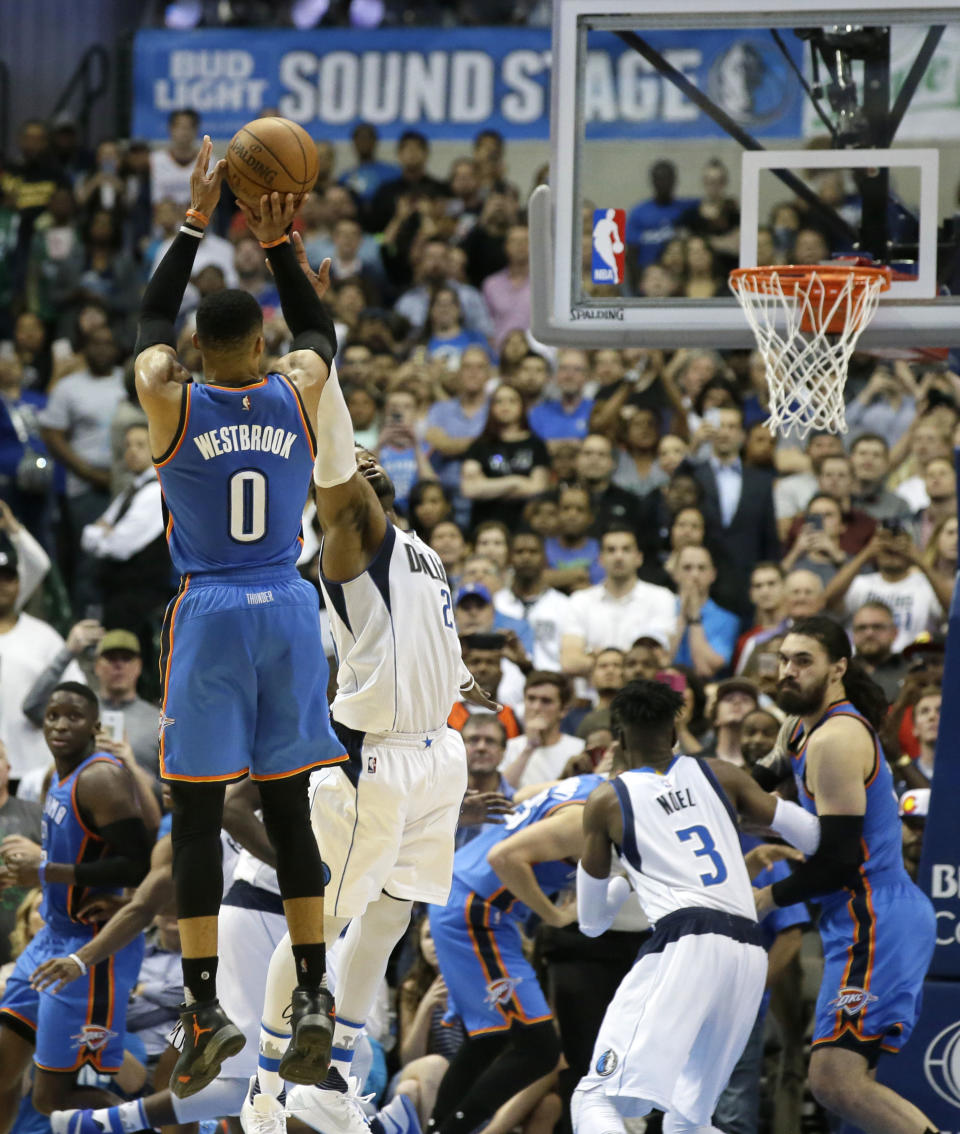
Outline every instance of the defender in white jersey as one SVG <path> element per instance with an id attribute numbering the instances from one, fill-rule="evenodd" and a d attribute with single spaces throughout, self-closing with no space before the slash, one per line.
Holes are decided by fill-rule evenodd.
<path id="1" fill-rule="evenodd" d="M 466 757 L 462 739 L 444 723 L 455 701 L 467 699 L 498 712 L 463 665 L 446 574 L 438 557 L 419 540 L 400 531 L 392 521 L 393 485 L 372 454 L 353 445 L 353 428 L 333 366 L 319 398 L 315 476 L 317 517 L 323 533 L 319 569 L 338 659 L 338 693 L 331 707 L 332 725 L 351 757 L 339 775 L 312 779 L 311 819 L 330 877 L 326 885 L 324 931 L 331 942 L 351 920 L 341 953 L 331 1071 L 321 1089 L 300 1087 L 290 1105 L 317 1113 L 299 1116 L 319 1128 L 366 1131 L 348 1092 L 353 1054 L 392 951 L 408 926 L 413 900 L 445 903 L 451 883 L 455 832 L 467 784 Z M 304 1084 L 297 1069 L 310 1066 L 314 1056 L 307 1045 L 284 1044 L 284 1012 L 297 979 L 283 943 L 272 960 L 263 1017 L 258 1088 L 277 1098 L 284 1078 Z M 311 271 L 301 244 L 296 242 L 297 258 L 320 297 L 330 282 L 326 265 L 318 276 Z M 264 1104 L 264 1130 L 274 1120 Z"/>
<path id="2" fill-rule="evenodd" d="M 584 810 L 584 852 L 578 871 L 578 916 L 581 932 L 595 937 L 607 929 L 632 887 L 655 930 L 607 1009 L 594 1049 L 590 1070 L 573 1093 L 572 1110 L 575 1134 L 623 1134 L 623 1117 L 643 1115 L 655 1107 L 665 1111 L 664 1134 L 710 1132 L 712 1112 L 753 1028 L 765 984 L 767 960 L 756 918 L 753 891 L 740 847 L 734 808 L 812 850 L 815 832 L 795 808 L 780 806 L 739 769 L 673 753 L 676 716 L 684 707 L 680 695 L 658 682 L 634 681 L 619 692 L 611 707 L 618 748 L 615 778 L 593 791 Z M 627 877 L 609 880 L 611 849 L 617 852 Z"/>

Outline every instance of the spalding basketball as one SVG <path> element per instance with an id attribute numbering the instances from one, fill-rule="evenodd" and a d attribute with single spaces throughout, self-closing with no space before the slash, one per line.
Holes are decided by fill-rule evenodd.
<path id="1" fill-rule="evenodd" d="M 283 117 L 264 117 L 249 122 L 238 131 L 230 141 L 227 152 L 227 180 L 236 197 L 258 212 L 261 195 L 275 191 L 283 195 L 293 193 L 300 199 L 313 188 L 320 170 L 315 143 L 301 126 Z"/>

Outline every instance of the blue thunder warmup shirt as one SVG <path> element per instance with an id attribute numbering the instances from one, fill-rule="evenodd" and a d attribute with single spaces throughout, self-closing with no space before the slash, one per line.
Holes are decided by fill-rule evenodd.
<path id="1" fill-rule="evenodd" d="M 20 956 L 6 986 L 0 1009 L 5 1024 L 36 1046 L 35 1063 L 44 1070 L 71 1071 L 87 1063 L 106 1073 L 118 1070 L 123 1061 L 126 1008 L 129 995 L 138 978 L 145 943 L 141 935 L 105 961 L 89 967 L 87 973 L 55 992 L 48 989 L 40 992 L 29 987 L 33 972 L 45 961 L 78 951 L 97 931 L 80 913 L 81 907 L 97 893 L 120 894 L 123 886 L 86 887 L 44 882 L 41 912 L 46 924 Z M 62 781 L 55 775 L 45 800 L 42 823 L 43 861 L 61 864 L 78 864 L 96 861 L 103 857 L 107 845 L 81 814 L 76 796 L 77 782 L 83 771 L 97 761 L 120 762 L 105 753 L 93 753 Z"/>
<path id="2" fill-rule="evenodd" d="M 161 673 L 163 683 L 160 758 L 162 777 L 190 781 L 233 780 L 248 772 L 256 780 L 282 777 L 347 758 L 330 728 L 326 692 L 328 672 L 321 641 L 317 593 L 295 570 L 301 547 L 301 517 L 311 486 L 316 443 L 300 396 L 287 376 L 274 373 L 244 387 L 189 384 L 184 388 L 180 425 L 172 445 L 156 462 L 168 516 L 166 530 L 173 562 L 182 577 L 180 591 L 168 609 L 162 634 Z"/>
<path id="3" fill-rule="evenodd" d="M 903 867 L 900 824 L 892 775 L 875 730 L 848 700 L 832 704 L 809 735 L 799 723 L 792 735 L 790 745 L 799 801 L 806 810 L 817 815 L 816 803 L 806 786 L 807 749 L 811 737 L 827 722 L 843 715 L 859 721 L 870 735 L 874 748 L 874 766 L 867 780 L 863 836 L 864 857 L 857 886 L 818 897 L 822 912 L 819 925 L 824 951 L 824 972 L 816 1009 L 813 1045 L 832 1044 L 861 1052 L 874 1064 L 881 1051 L 897 1052 L 905 1044 L 919 1016 L 923 981 L 935 946 L 935 925 L 932 904 L 911 880 Z"/>

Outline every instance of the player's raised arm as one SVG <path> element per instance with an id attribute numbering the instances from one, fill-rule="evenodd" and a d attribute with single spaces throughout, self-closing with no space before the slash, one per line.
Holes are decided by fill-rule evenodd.
<path id="1" fill-rule="evenodd" d="M 719 759 L 710 759 L 709 765 L 738 814 L 759 825 L 770 828 L 805 854 L 810 855 L 816 851 L 820 840 L 820 823 L 817 816 L 811 814 L 798 805 L 766 791 L 744 770 Z"/>
<path id="2" fill-rule="evenodd" d="M 222 159 L 207 173 L 213 146 L 209 136 L 205 136 L 191 175 L 191 206 L 178 232 L 147 285 L 141 303 L 135 354 L 135 376 L 139 400 L 148 417 L 151 443 L 155 455 L 165 452 L 176 434 L 179 424 L 184 383 L 189 376 L 176 360 L 175 323 L 192 271 L 200 241 L 218 201 L 226 164 Z"/>
<path id="3" fill-rule="evenodd" d="M 612 849 L 623 842 L 623 819 L 617 793 L 611 782 L 598 786 L 589 797 L 583 811 L 583 849 L 577 872 L 577 916 L 581 932 L 590 937 L 599 936 L 611 926 L 619 910 L 629 895 L 630 885 L 625 877 L 617 876 L 612 881 L 609 877 Z"/>

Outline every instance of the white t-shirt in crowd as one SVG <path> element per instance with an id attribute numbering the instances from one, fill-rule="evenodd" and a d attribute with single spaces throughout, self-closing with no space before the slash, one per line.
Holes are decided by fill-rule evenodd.
<path id="1" fill-rule="evenodd" d="M 534 642 L 532 661 L 535 669 L 557 671 L 561 670 L 560 657 L 560 640 L 567 617 L 570 598 L 554 588 L 546 588 L 532 603 L 526 604 L 510 590 L 505 588 L 494 594 L 494 605 L 496 610 L 510 617 L 526 620 L 533 632 Z"/>
<path id="2" fill-rule="evenodd" d="M 47 623 L 28 614 L 21 613 L 14 627 L 8 632 L 0 635 L 0 737 L 5 745 L 10 765 L 10 777 L 17 780 L 32 769 L 46 769 L 53 760 L 42 733 L 23 713 L 21 707 L 34 682 L 65 646 L 64 639 Z M 71 659 L 60 680 L 87 683 L 77 662 Z"/>
<path id="3" fill-rule="evenodd" d="M 600 649 L 612 647 L 627 651 L 636 639 L 643 636 L 652 637 L 668 648 L 677 627 L 677 598 L 669 589 L 638 580 L 631 592 L 621 597 L 613 597 L 603 583 L 577 591 L 570 597 L 563 634 L 582 638 L 586 649 Z"/>
<path id="4" fill-rule="evenodd" d="M 519 780 L 518 788 L 559 779 L 563 769 L 569 759 L 584 750 L 585 744 L 583 740 L 568 734 L 561 734 L 559 740 L 551 745 L 536 748 Z M 501 771 L 508 767 L 526 748 L 528 739 L 524 736 L 518 736 L 507 741 L 504 758 L 500 766 Z"/>
<path id="5" fill-rule="evenodd" d="M 844 604 L 844 612 L 847 619 L 851 619 L 854 613 L 867 602 L 880 600 L 890 608 L 897 628 L 897 635 L 892 647 L 893 652 L 900 652 L 923 632 L 937 630 L 944 617 L 942 608 L 930 583 L 919 569 L 915 569 L 898 582 L 885 581 L 879 572 L 860 575 L 855 578 L 846 593 Z"/>
<path id="6" fill-rule="evenodd" d="M 196 155 L 187 164 L 182 165 L 174 159 L 167 149 L 153 151 L 150 156 L 150 179 L 151 201 L 155 204 L 167 198 L 187 209 L 191 201 L 190 178 Z"/>

